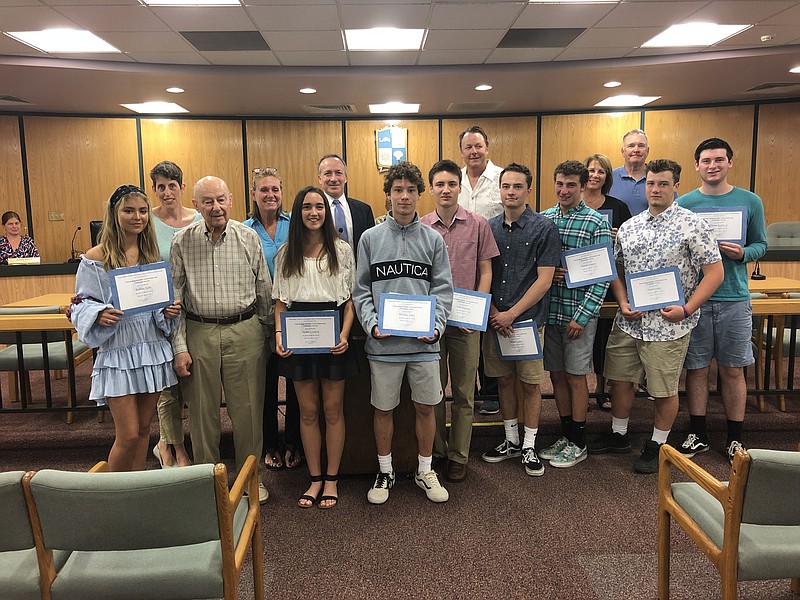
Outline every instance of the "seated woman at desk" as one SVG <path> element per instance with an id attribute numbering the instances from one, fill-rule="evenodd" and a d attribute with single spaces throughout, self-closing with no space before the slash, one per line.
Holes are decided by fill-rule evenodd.
<path id="1" fill-rule="evenodd" d="M 22 228 L 20 215 L 13 211 L 8 211 L 2 214 L 2 223 L 5 229 L 6 235 L 0 238 L 0 264 L 8 264 L 8 258 L 24 258 L 39 257 L 39 252 L 32 238 L 28 236 L 21 235 Z"/>

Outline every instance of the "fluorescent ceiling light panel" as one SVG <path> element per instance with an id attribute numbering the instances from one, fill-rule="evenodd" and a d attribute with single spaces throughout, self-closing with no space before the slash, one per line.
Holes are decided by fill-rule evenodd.
<path id="1" fill-rule="evenodd" d="M 402 50 L 417 50 L 421 47 L 425 29 L 376 28 L 369 29 L 352 29 L 344 30 L 348 49 L 352 51 L 379 51 Z"/>
<path id="2" fill-rule="evenodd" d="M 800 66 L 790 69 L 789 72 L 792 73 L 796 74 L 800 73 Z"/>
<path id="3" fill-rule="evenodd" d="M 143 4 L 151 6 L 241 6 L 241 2 L 238 0 L 140 0 Z"/>
<path id="4" fill-rule="evenodd" d="M 661 98 L 661 96 L 649 96 L 627 95 L 610 96 L 595 104 L 596 107 L 622 107 L 643 106 Z"/>
<path id="5" fill-rule="evenodd" d="M 142 114 L 163 114 L 188 113 L 189 111 L 176 103 L 159 101 L 154 101 L 150 102 L 125 104 L 120 105 L 134 112 Z"/>
<path id="6" fill-rule="evenodd" d="M 377 113 L 400 114 L 415 113 L 419 113 L 420 104 L 410 104 L 399 102 L 390 102 L 382 104 L 369 104 L 370 113 Z"/>
<path id="7" fill-rule="evenodd" d="M 738 34 L 753 26 L 748 24 L 742 25 L 722 25 L 706 22 L 695 22 L 674 25 L 643 44 L 642 47 L 707 47 Z"/>
<path id="8" fill-rule="evenodd" d="M 40 31 L 14 32 L 7 32 L 6 35 L 40 51 L 48 53 L 120 53 L 120 51 L 89 31 L 70 29 L 49 29 Z"/>

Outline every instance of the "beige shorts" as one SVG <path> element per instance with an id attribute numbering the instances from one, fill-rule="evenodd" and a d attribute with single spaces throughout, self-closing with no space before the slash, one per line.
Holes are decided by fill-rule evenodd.
<path id="1" fill-rule="evenodd" d="M 608 380 L 624 381 L 642 384 L 646 380 L 648 393 L 656 398 L 667 398 L 678 394 L 679 379 L 691 337 L 689 333 L 676 340 L 662 341 L 645 341 L 637 339 L 622 331 L 615 324 L 607 342 L 603 376 Z"/>
<path id="2" fill-rule="evenodd" d="M 369 360 L 371 380 L 371 404 L 376 408 L 383 411 L 391 411 L 399 405 L 403 378 L 406 374 L 411 391 L 411 398 L 413 402 L 426 405 L 435 405 L 442 401 L 443 397 L 439 368 L 439 361 L 389 362 L 373 360 Z"/>
<path id="3" fill-rule="evenodd" d="M 511 360 L 500 360 L 494 331 L 487 331 L 484 335 L 482 344 L 484 367 L 485 374 L 490 377 L 502 377 L 514 374 L 521 382 L 528 384 L 542 384 L 545 379 L 543 359 Z M 544 349 L 544 327 L 539 327 L 538 332 L 541 345 Z"/>

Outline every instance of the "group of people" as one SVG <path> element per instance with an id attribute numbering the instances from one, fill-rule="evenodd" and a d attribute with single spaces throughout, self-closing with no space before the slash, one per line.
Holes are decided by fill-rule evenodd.
<path id="1" fill-rule="evenodd" d="M 568 469 L 594 454 L 632 451 L 626 430 L 636 387 L 643 384 L 655 401 L 653 433 L 633 467 L 638 473 L 656 472 L 659 446 L 666 442 L 677 413 L 679 376 L 686 367 L 691 431 L 678 449 L 690 456 L 709 448 L 705 419 L 709 364 L 717 358 L 728 425 L 728 455 L 741 448 L 746 390 L 742 367 L 753 363 L 746 265 L 766 252 L 764 213 L 759 197 L 727 182 L 734 154 L 727 142 L 714 137 L 699 144 L 694 157 L 702 187 L 679 198 L 681 166 L 669 159 L 648 161 L 647 134 L 636 129 L 623 136 L 623 165 L 615 171 L 604 154 L 562 162 L 553 170 L 554 206 L 537 214 L 527 203 L 534 180 L 528 167 L 514 162 L 501 169 L 489 161 L 489 137 L 483 129 L 473 125 L 459 136 L 463 167 L 448 159 L 435 163 L 426 176 L 436 210 L 423 216 L 416 210 L 427 183 L 419 168 L 408 161 L 395 164 L 384 175 L 387 216 L 376 225 L 370 206 L 346 195 L 347 167 L 339 155 L 325 155 L 318 163 L 318 185 L 299 190 L 289 212 L 283 209 L 281 176 L 272 168 L 254 170 L 251 184 L 252 216 L 242 224 L 229 218 L 232 196 L 224 180 L 208 175 L 193 186 L 193 209 L 182 205 L 183 174 L 168 160 L 152 169 L 153 192 L 161 204 L 153 210 L 143 189 L 123 185 L 110 197 L 99 244 L 84 255 L 78 271 L 71 317 L 81 339 L 98 348 L 90 397 L 110 406 L 117 435 L 108 461 L 114 470 L 144 469 L 152 415 L 158 405 L 161 438 L 153 451 L 163 468 L 188 464 L 180 413 L 188 403 L 195 462 L 219 462 L 220 398 L 224 398 L 232 425 L 237 469 L 250 453 L 264 458 L 262 468 L 296 467 L 304 453 L 311 482 L 297 506 L 331 508 L 338 503 L 338 474 L 345 441 L 344 386 L 360 369 L 349 339 L 357 321 L 365 332 L 378 471 L 366 499 L 375 505 L 386 502 L 396 479 L 392 462 L 393 417 L 404 377 L 410 384 L 419 457 L 414 480 L 433 503 L 449 500 L 436 468 L 453 484 L 466 478 L 477 380 L 484 394 L 495 379 L 504 433 L 503 441 L 481 456 L 489 464 L 519 457 L 527 474 L 540 477 L 546 465 Z M 170 263 L 175 301 L 164 309 L 128 315 L 112 307 L 108 270 L 163 261 Z M 340 328 L 337 342 L 324 354 L 294 353 L 285 345 L 280 317 L 284 312 L 338 310 Z M 380 331 L 380 298 L 388 293 L 435 297 L 433 334 L 410 338 Z M 625 275 L 677 267 L 686 304 L 642 311 L 631 309 Z M 561 262 L 564 252 L 589 246 L 610 247 L 619 278 L 573 287 Z M 612 431 L 587 441 L 588 374 L 600 365 L 610 391 Z M 455 288 L 491 294 L 486 333 L 448 324 Z M 747 234 L 745 244 L 718 242 L 710 225 L 694 209 L 744 206 Z M 558 440 L 546 449 L 536 449 L 545 370 L 549 372 L 563 429 Z M 533 320 L 543 358 L 509 358 L 498 351 L 498 340 Z M 283 442 L 277 424 L 278 375 L 286 378 L 286 415 Z M 620 305 L 612 328 L 598 327 L 600 306 L 607 297 Z M 449 381 L 452 392 L 451 425 L 448 429 L 442 391 Z M 517 381 L 523 393 L 524 431 L 518 429 Z M 269 494 L 262 482 L 258 497 L 265 502 Z"/>

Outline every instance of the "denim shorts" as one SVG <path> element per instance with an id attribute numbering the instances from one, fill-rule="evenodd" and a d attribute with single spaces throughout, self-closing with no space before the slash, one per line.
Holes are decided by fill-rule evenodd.
<path id="1" fill-rule="evenodd" d="M 719 365 L 735 368 L 751 365 L 755 362 L 751 342 L 753 322 L 751 303 L 749 299 L 739 301 L 708 301 L 702 306 L 700 319 L 696 327 L 692 330 L 690 343 L 685 362 L 685 368 L 690 370 L 704 368 L 710 365 L 712 358 L 716 358 Z"/>
<path id="2" fill-rule="evenodd" d="M 576 339 L 569 338 L 566 334 L 566 327 L 547 324 L 545 331 L 544 362 L 544 369 L 548 371 L 564 371 L 571 375 L 585 375 L 592 372 L 592 363 L 593 345 L 598 321 L 597 317 L 589 320 L 580 337 Z"/>

